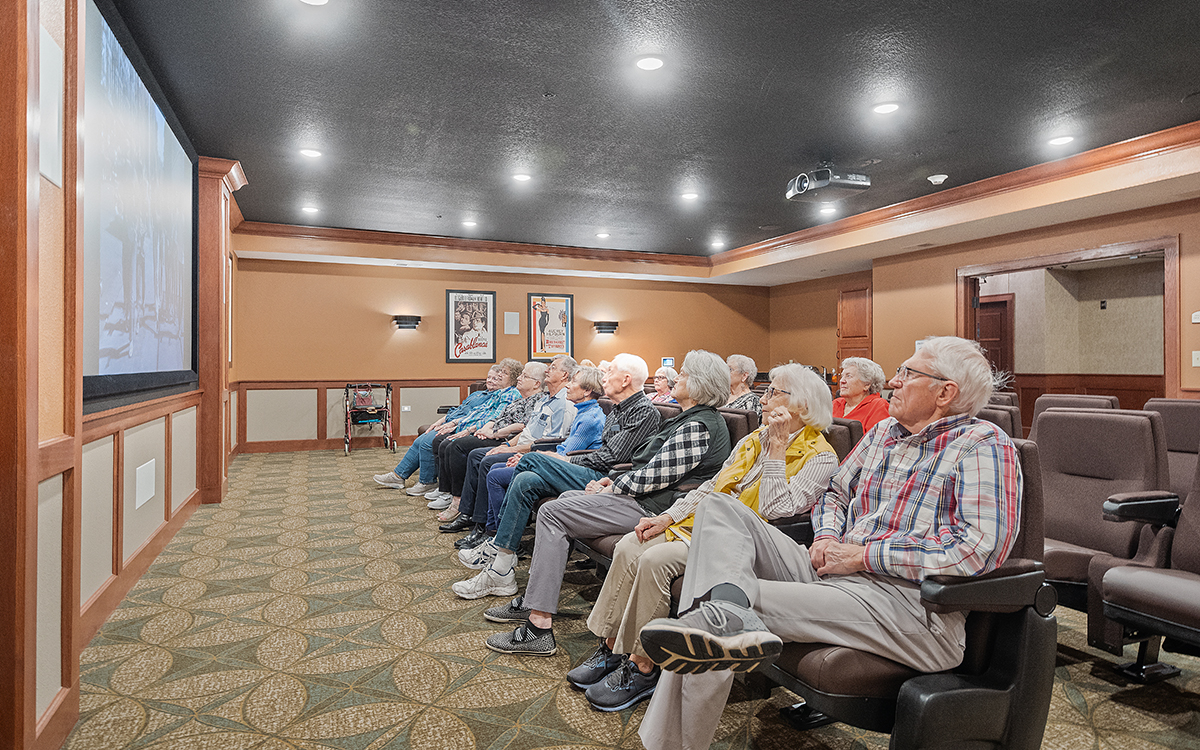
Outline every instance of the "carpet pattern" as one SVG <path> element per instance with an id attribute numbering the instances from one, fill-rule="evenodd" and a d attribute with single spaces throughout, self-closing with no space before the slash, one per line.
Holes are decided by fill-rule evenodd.
<path id="1" fill-rule="evenodd" d="M 520 750 L 536 748 L 641 748 L 636 732 L 646 704 L 614 714 L 595 712 L 562 676 L 595 648 L 584 620 L 601 586 L 590 571 L 569 567 L 555 630 L 560 652 L 551 658 L 507 656 L 486 649 L 483 638 L 505 627 L 484 621 L 482 611 L 501 600 L 463 601 L 449 592 L 449 584 L 471 575 L 453 556 L 453 535 L 442 535 L 424 500 L 376 486 L 370 476 L 394 466 L 396 455 L 377 450 L 241 455 L 234 462 L 226 501 L 199 508 L 106 623 L 81 657 L 81 718 L 66 743 L 68 750 L 166 749 L 183 750 L 394 750 L 405 748 Z M 1045 748 L 1200 748 L 1200 670 L 1195 659 L 1167 655 L 1185 674 L 1151 687 L 1126 684 L 1110 669 L 1116 658 L 1086 648 L 1083 616 L 1060 608 L 1059 664 Z M 802 734 L 785 725 L 777 711 L 795 698 L 778 689 L 770 700 L 747 700 L 736 684 L 713 748 L 886 749 L 888 737 L 837 724 Z M 528 562 L 517 570 L 523 588 Z"/>

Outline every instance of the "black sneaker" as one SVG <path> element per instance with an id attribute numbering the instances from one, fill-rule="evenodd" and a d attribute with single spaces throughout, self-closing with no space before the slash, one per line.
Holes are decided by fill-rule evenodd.
<path id="1" fill-rule="evenodd" d="M 489 621 L 501 623 L 518 623 L 527 621 L 530 609 L 523 606 L 523 597 L 518 596 L 509 603 L 484 610 L 484 618 Z"/>
<path id="2" fill-rule="evenodd" d="M 477 525 L 470 533 L 454 542 L 455 549 L 472 549 L 485 541 L 488 537 L 483 525 Z"/>
<path id="3" fill-rule="evenodd" d="M 676 619 L 662 618 L 652 620 L 643 627 L 639 635 L 648 657 L 662 668 L 679 673 L 698 673 L 713 670 L 729 670 L 737 672 L 747 672 L 774 661 L 782 651 L 782 640 L 768 630 L 752 610 L 729 601 L 714 600 L 703 602 L 696 608 Z"/>
<path id="4" fill-rule="evenodd" d="M 537 635 L 530 630 L 528 622 L 522 622 L 512 633 L 499 633 L 488 637 L 485 642 L 488 648 L 501 653 L 523 655 L 551 656 L 556 653 L 556 642 L 551 630 Z"/>
<path id="5" fill-rule="evenodd" d="M 602 639 L 595 652 L 580 664 L 572 669 L 567 674 L 567 679 L 571 684 L 580 689 L 586 689 L 600 682 L 610 673 L 619 667 L 625 660 L 625 656 L 613 653 Z"/>
<path id="6" fill-rule="evenodd" d="M 651 697 L 656 687 L 661 671 L 656 665 L 650 674 L 643 674 L 630 659 L 625 658 L 620 666 L 609 674 L 605 679 L 586 689 L 585 696 L 594 709 L 607 712 L 621 711 Z"/>

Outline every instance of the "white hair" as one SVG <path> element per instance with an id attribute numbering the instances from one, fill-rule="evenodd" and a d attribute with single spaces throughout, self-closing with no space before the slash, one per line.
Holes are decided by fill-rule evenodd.
<path id="1" fill-rule="evenodd" d="M 753 359 L 745 355 L 739 354 L 732 354 L 725 360 L 729 368 L 743 374 L 743 380 L 747 386 L 752 386 L 753 382 L 757 375 L 757 369 L 756 364 Z"/>
<path id="2" fill-rule="evenodd" d="M 549 366 L 543 362 L 531 361 L 524 366 L 524 373 L 539 383 L 539 390 L 546 391 L 546 374 Z"/>
<path id="3" fill-rule="evenodd" d="M 669 387 L 673 387 L 679 373 L 672 367 L 660 367 L 655 373 L 655 378 L 661 375 L 666 377 Z"/>
<path id="4" fill-rule="evenodd" d="M 949 414 L 967 414 L 974 416 L 986 405 L 993 391 L 994 378 L 991 366 L 977 342 L 953 336 L 924 338 L 918 351 L 924 354 L 930 359 L 934 374 L 947 378 L 958 386 L 958 394 L 948 407 Z"/>
<path id="5" fill-rule="evenodd" d="M 704 350 L 692 350 L 684 358 L 681 368 L 687 377 L 687 389 L 691 399 L 697 403 L 714 407 L 720 407 L 730 399 L 730 381 L 728 368 L 718 355 Z"/>
<path id="6" fill-rule="evenodd" d="M 860 357 L 850 357 L 843 360 L 841 364 L 842 369 L 852 368 L 859 379 L 867 383 L 869 393 L 876 394 L 882 391 L 886 385 L 887 379 L 881 366 L 868 358 Z"/>
<path id="7" fill-rule="evenodd" d="M 832 424 L 832 398 L 829 387 L 825 383 L 811 368 L 797 363 L 789 363 L 775 366 L 768 375 L 773 385 L 778 381 L 781 390 L 789 391 L 790 395 L 788 400 L 789 410 L 798 414 L 805 424 L 823 431 Z"/>
<path id="8" fill-rule="evenodd" d="M 632 388 L 641 390 L 649 376 L 648 364 L 639 356 L 627 353 L 620 353 L 614 356 L 610 364 L 610 371 L 618 371 L 629 375 L 632 380 Z"/>

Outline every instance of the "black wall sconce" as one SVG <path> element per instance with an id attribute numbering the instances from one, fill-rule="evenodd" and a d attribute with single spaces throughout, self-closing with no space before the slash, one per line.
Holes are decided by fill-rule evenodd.
<path id="1" fill-rule="evenodd" d="M 397 329 L 416 329 L 419 325 L 421 318 L 420 316 L 412 315 L 396 315 L 392 317 Z"/>
<path id="2" fill-rule="evenodd" d="M 597 334 L 614 334 L 618 327 L 618 321 L 593 321 L 594 328 Z"/>

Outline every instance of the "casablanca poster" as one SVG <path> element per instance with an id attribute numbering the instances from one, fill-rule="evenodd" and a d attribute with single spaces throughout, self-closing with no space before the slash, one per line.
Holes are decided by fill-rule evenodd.
<path id="1" fill-rule="evenodd" d="M 529 351 L 529 360 L 548 361 L 561 354 L 573 355 L 573 295 L 529 293 L 527 310 L 529 315 L 528 335 Z"/>
<path id="2" fill-rule="evenodd" d="M 496 292 L 446 290 L 447 317 L 446 340 L 446 363 L 470 362 L 475 363 L 496 363 L 495 323 L 496 319 Z"/>

